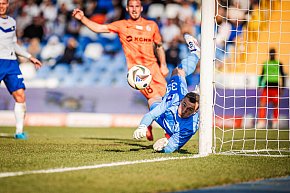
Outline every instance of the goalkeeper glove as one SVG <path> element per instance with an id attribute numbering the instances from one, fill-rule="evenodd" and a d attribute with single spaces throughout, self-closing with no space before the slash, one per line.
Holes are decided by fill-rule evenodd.
<path id="1" fill-rule="evenodd" d="M 143 125 L 139 125 L 139 127 L 134 131 L 133 138 L 138 139 L 140 139 L 146 136 L 147 130 L 147 126 L 142 124 Z"/>
<path id="2" fill-rule="evenodd" d="M 168 139 L 166 138 L 162 138 L 158 140 L 154 143 L 153 147 L 154 151 L 159 152 L 163 150 L 166 146 L 168 143 Z"/>

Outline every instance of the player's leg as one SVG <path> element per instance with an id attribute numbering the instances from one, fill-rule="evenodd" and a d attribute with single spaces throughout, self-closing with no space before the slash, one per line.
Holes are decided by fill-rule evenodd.
<path id="1" fill-rule="evenodd" d="M 186 58 L 181 61 L 181 64 L 178 65 L 178 68 L 183 69 L 186 74 L 185 76 L 187 76 L 193 73 L 195 70 L 200 58 L 200 48 L 196 39 L 192 36 L 188 34 L 184 34 L 184 38 L 187 44 L 188 48 L 190 52 L 190 53 Z"/>
<path id="2" fill-rule="evenodd" d="M 272 102 L 274 107 L 273 112 L 272 127 L 273 129 L 277 129 L 278 128 L 278 124 L 279 110 L 279 88 L 270 88 L 269 93 L 269 102 Z"/>
<path id="3" fill-rule="evenodd" d="M 140 92 L 147 98 L 148 102 L 148 106 L 150 110 L 154 109 L 162 100 L 162 98 L 166 92 L 166 81 L 159 69 L 159 67 L 156 63 L 156 65 L 150 66 L 150 70 L 152 73 L 152 81 L 150 85 L 145 89 Z M 146 136 L 147 140 L 152 141 L 153 141 L 153 138 L 152 125 L 149 125 L 147 131 Z"/>
<path id="4" fill-rule="evenodd" d="M 148 99 L 148 104 L 149 110 L 151 110 L 155 108 L 162 100 L 162 97 L 160 96 L 156 96 Z"/>
<path id="5" fill-rule="evenodd" d="M 15 115 L 16 123 L 16 127 L 15 138 L 18 139 L 26 139 L 26 134 L 23 132 L 24 120 L 26 112 L 26 106 L 25 93 L 24 92 L 25 86 L 23 82 L 23 79 L 21 71 L 20 71 L 18 62 L 13 60 L 12 61 L 10 60 L 5 62 L 10 66 L 6 66 L 7 68 L 7 73 L 3 80 L 4 80 L 6 86 L 8 90 L 13 97 L 15 101 L 14 111 Z"/>
<path id="6" fill-rule="evenodd" d="M 266 127 L 266 109 L 267 101 L 268 89 L 265 87 L 262 92 L 262 95 L 260 97 L 260 102 L 258 111 L 258 115 L 259 119 L 257 124 L 257 128 L 261 129 Z"/>
<path id="7" fill-rule="evenodd" d="M 16 127 L 15 138 L 18 139 L 25 139 L 27 138 L 25 133 L 23 131 L 24 123 L 26 112 L 26 106 L 24 89 L 18 89 L 12 93 L 12 95 L 15 101 L 14 111 L 15 115 L 16 123 Z"/>

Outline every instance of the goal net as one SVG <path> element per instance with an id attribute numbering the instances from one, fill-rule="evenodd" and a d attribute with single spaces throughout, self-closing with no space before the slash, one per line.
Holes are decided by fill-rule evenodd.
<path id="1" fill-rule="evenodd" d="M 290 0 L 259 0 L 254 1 L 242 0 L 233 0 L 229 1 L 215 0 L 215 22 L 214 45 L 215 49 L 213 85 L 213 112 L 214 116 L 213 123 L 213 153 L 224 154 L 279 156 L 290 156 L 289 99 L 289 77 L 290 71 L 289 67 L 290 59 Z"/>

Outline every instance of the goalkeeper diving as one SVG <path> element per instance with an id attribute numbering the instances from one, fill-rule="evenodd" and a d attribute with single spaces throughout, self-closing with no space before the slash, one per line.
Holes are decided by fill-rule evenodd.
<path id="1" fill-rule="evenodd" d="M 170 81 L 167 85 L 167 91 L 161 102 L 147 113 L 143 117 L 138 128 L 134 131 L 133 138 L 140 139 L 146 136 L 147 128 L 154 120 L 162 127 L 167 134 L 168 137 L 157 140 L 153 146 L 153 149 L 158 152 L 171 153 L 179 149 L 185 145 L 196 132 L 198 130 L 199 122 L 199 93 L 198 89 L 190 92 L 188 91 L 185 77 L 191 74 L 195 71 L 198 62 L 200 58 L 200 49 L 195 38 L 188 34 L 185 34 L 184 37 L 190 51 L 190 54 L 173 70 Z"/>

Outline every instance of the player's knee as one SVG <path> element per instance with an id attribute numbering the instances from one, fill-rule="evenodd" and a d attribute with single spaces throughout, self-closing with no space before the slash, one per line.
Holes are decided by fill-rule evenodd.
<path id="1" fill-rule="evenodd" d="M 18 95 L 14 97 L 15 101 L 19 103 L 24 103 L 25 101 L 25 96 L 23 95 L 24 96 L 20 95 Z"/>
<path id="2" fill-rule="evenodd" d="M 160 96 L 154 96 L 156 97 L 151 97 L 153 98 L 148 99 L 148 104 L 150 108 L 154 103 L 160 103 L 162 101 L 162 97 Z"/>
<path id="3" fill-rule="evenodd" d="M 24 103 L 26 99 L 25 100 L 25 95 L 24 90 L 19 90 L 12 93 L 12 94 L 15 101 L 19 103 Z"/>
<path id="4" fill-rule="evenodd" d="M 172 72 L 172 75 L 171 76 L 177 75 L 180 76 L 185 76 L 185 74 L 184 70 L 179 68 L 175 68 Z"/>

